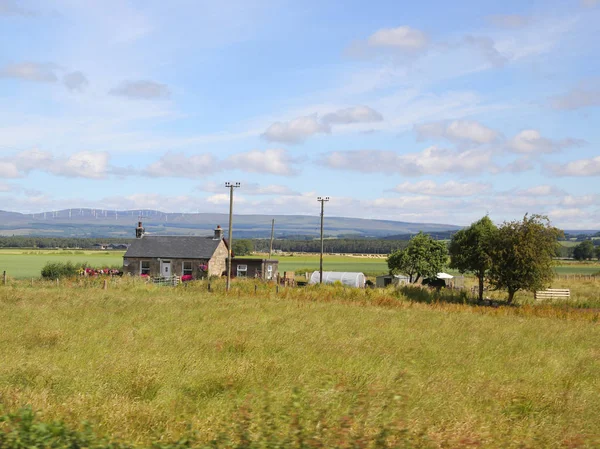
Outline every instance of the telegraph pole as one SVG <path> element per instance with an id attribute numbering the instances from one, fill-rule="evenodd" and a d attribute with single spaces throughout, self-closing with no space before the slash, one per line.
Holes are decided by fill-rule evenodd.
<path id="1" fill-rule="evenodd" d="M 324 210 L 324 203 L 329 201 L 330 197 L 317 197 L 317 201 L 321 202 L 321 210 L 320 235 L 321 244 L 320 259 L 320 274 L 319 281 L 321 285 L 323 281 L 323 253 L 324 247 L 323 232 Z"/>
<path id="2" fill-rule="evenodd" d="M 273 243 L 274 235 L 274 227 L 275 219 L 272 219 L 272 226 L 270 242 L 269 251 L 269 259 L 271 259 Z"/>
<path id="3" fill-rule="evenodd" d="M 226 181 L 225 187 L 230 189 L 230 201 L 229 218 L 228 241 L 228 254 L 227 275 L 226 290 L 229 291 L 230 289 L 231 269 L 232 263 L 232 228 L 233 206 L 233 192 L 234 188 L 240 188 L 240 182 L 231 183 Z"/>

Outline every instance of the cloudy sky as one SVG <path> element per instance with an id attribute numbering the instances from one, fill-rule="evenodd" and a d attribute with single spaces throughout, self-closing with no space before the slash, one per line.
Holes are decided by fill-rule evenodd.
<path id="1" fill-rule="evenodd" d="M 224 181 L 241 181 L 235 204 L 236 213 L 319 214 L 318 195 L 329 196 L 328 215 L 467 225 L 487 213 L 497 222 L 521 217 L 526 213 L 546 213 L 558 227 L 600 230 L 600 0 L 475 0 L 402 2 L 395 0 L 221 0 L 0 0 L 0 209 L 27 212 L 73 207 L 132 209 L 153 208 L 168 212 L 228 212 L 228 197 Z"/>

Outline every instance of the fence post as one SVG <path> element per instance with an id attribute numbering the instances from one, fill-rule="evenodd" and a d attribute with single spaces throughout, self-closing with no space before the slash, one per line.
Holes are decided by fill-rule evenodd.
<path id="1" fill-rule="evenodd" d="M 56 282 L 57 287 L 59 287 L 59 277 L 58 279 L 57 277 Z"/>
<path id="2" fill-rule="evenodd" d="M 257 291 L 257 286 L 255 283 L 254 288 L 254 292 L 256 295 Z"/>
<path id="3" fill-rule="evenodd" d="M 105 278 L 103 285 L 103 289 L 106 290 L 108 289 L 108 282 Z"/>
<path id="4" fill-rule="evenodd" d="M 211 285 L 209 281 L 208 286 L 208 292 L 211 292 Z"/>
<path id="5" fill-rule="evenodd" d="M 7 276 L 6 271 L 3 271 L 3 285 L 6 285 L 7 283 Z"/>

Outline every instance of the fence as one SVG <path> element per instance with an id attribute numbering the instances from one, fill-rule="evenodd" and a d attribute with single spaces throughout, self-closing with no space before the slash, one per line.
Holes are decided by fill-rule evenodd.
<path id="1" fill-rule="evenodd" d="M 557 274 L 555 279 L 562 280 L 574 280 L 593 281 L 600 280 L 600 275 L 596 274 Z"/>

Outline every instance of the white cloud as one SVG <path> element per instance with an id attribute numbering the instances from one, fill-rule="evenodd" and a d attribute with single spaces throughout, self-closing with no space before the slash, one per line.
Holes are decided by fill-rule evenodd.
<path id="1" fill-rule="evenodd" d="M 158 83 L 150 80 L 136 80 L 134 81 L 123 81 L 120 85 L 113 88 L 108 93 L 112 95 L 120 96 L 132 99 L 150 99 L 165 98 L 170 96 L 170 91 L 167 85 Z"/>
<path id="2" fill-rule="evenodd" d="M 207 153 L 190 156 L 177 152 L 168 152 L 157 161 L 147 166 L 143 171 L 144 175 L 156 177 L 175 177 L 194 178 L 213 173 L 219 170 L 218 162 L 213 155 Z"/>
<path id="3" fill-rule="evenodd" d="M 5 178 L 17 178 L 22 176 L 16 165 L 12 162 L 0 161 L 0 177 Z"/>
<path id="4" fill-rule="evenodd" d="M 94 179 L 101 179 L 106 177 L 108 167 L 109 157 L 108 153 L 104 152 L 97 152 L 81 151 L 70 156 L 64 160 L 56 160 L 50 170 L 54 174 L 67 177 L 80 177 Z"/>
<path id="5" fill-rule="evenodd" d="M 208 203 L 216 205 L 228 205 L 230 200 L 230 195 L 227 193 L 221 193 L 219 194 L 215 194 L 208 197 L 204 200 Z M 234 203 L 239 204 L 243 204 L 247 202 L 245 198 L 240 194 L 236 194 L 234 198 Z"/>
<path id="6" fill-rule="evenodd" d="M 434 181 L 428 180 L 414 182 L 416 183 L 405 182 L 396 186 L 393 190 L 399 193 L 409 193 L 433 196 L 450 197 L 463 197 L 484 194 L 491 188 L 491 184 L 477 183 L 465 183 L 454 181 L 448 181 L 440 185 Z"/>
<path id="7" fill-rule="evenodd" d="M 419 51 L 425 49 L 428 45 L 429 40 L 427 35 L 422 31 L 406 26 L 401 26 L 396 28 L 389 28 L 381 29 L 372 34 L 368 39 L 367 42 L 369 46 L 378 47 L 387 47 L 412 52 Z"/>
<path id="8" fill-rule="evenodd" d="M 257 183 L 250 183 L 242 181 L 241 183 L 244 195 L 269 195 L 292 196 L 300 195 L 300 193 L 293 190 L 286 186 L 273 184 L 267 185 L 261 185 Z M 208 182 L 198 187 L 198 190 L 206 192 L 219 193 L 224 190 L 224 184 L 222 183 Z"/>
<path id="9" fill-rule="evenodd" d="M 559 165 L 557 164 L 549 164 L 547 167 L 552 173 L 558 176 L 570 176 L 577 177 L 596 176 L 600 176 L 600 156 L 588 159 L 582 159 Z"/>
<path id="10" fill-rule="evenodd" d="M 520 28 L 524 27 L 530 23 L 530 18 L 522 15 L 516 14 L 500 14 L 498 15 L 493 15 L 486 17 L 487 21 L 494 25 L 498 27 L 514 29 Z"/>
<path id="11" fill-rule="evenodd" d="M 80 151 L 65 157 L 54 156 L 49 152 L 37 150 L 27 150 L 16 154 L 13 158 L 13 162 L 0 161 L 0 173 L 4 171 L 6 177 L 20 177 L 32 171 L 41 171 L 64 177 L 78 177 L 92 179 L 101 179 L 106 177 L 109 167 L 109 155 L 105 152 Z M 1 167 L 5 168 L 3 171 Z"/>
<path id="12" fill-rule="evenodd" d="M 33 11 L 20 7 L 15 1 L 11 0 L 0 0 L 0 16 L 8 16 L 12 15 L 23 16 L 32 16 L 36 14 Z"/>
<path id="13" fill-rule="evenodd" d="M 569 147 L 575 147 L 582 146 L 585 142 L 578 139 L 570 139 L 554 140 L 542 137 L 539 131 L 530 129 L 528 130 L 523 130 L 508 142 L 508 148 L 512 151 L 519 153 L 529 154 L 546 153 L 556 152 Z"/>
<path id="14" fill-rule="evenodd" d="M 53 83 L 57 81 L 58 79 L 55 73 L 57 66 L 51 63 L 20 62 L 20 63 L 9 64 L 0 69 L 0 77 L 19 79 L 36 82 Z"/>
<path id="15" fill-rule="evenodd" d="M 468 120 L 458 120 L 450 122 L 434 122 L 413 126 L 420 140 L 436 138 L 442 138 L 457 142 L 471 142 L 479 144 L 486 144 L 497 140 L 500 136 L 498 132 L 487 127 L 476 121 Z"/>
<path id="16" fill-rule="evenodd" d="M 316 114 L 299 117 L 287 122 L 276 122 L 270 125 L 267 129 L 261 136 L 268 141 L 295 144 L 302 143 L 308 138 L 317 134 L 330 134 L 332 125 L 348 125 L 379 122 L 383 121 L 383 116 L 375 110 L 367 106 L 353 106 L 324 114 L 321 118 Z"/>
<path id="17" fill-rule="evenodd" d="M 307 138 L 320 133 L 328 133 L 331 131 L 329 126 L 320 122 L 316 116 L 306 116 L 297 118 L 288 122 L 276 122 L 270 125 L 262 135 L 262 137 L 271 142 L 281 142 L 285 143 L 296 144 L 304 142 Z"/>
<path id="18" fill-rule="evenodd" d="M 378 112 L 367 106 L 357 106 L 352 108 L 341 109 L 335 112 L 324 115 L 321 121 L 325 124 L 330 125 L 346 124 L 379 122 L 383 120 L 383 116 Z"/>
<path id="19" fill-rule="evenodd" d="M 509 61 L 508 57 L 501 53 L 498 49 L 494 40 L 488 37 L 478 36 L 466 36 L 463 41 L 466 46 L 474 48 L 482 57 L 494 67 L 499 68 L 504 66 Z"/>
<path id="20" fill-rule="evenodd" d="M 575 110 L 590 107 L 600 106 L 600 86 L 596 83 L 582 83 L 577 87 L 562 95 L 557 96 L 550 98 L 550 103 L 553 108 L 559 110 Z"/>
<path id="21" fill-rule="evenodd" d="M 539 185 L 528 188 L 515 190 L 510 193 L 520 196 L 539 197 L 548 197 L 546 196 L 557 197 L 563 194 L 561 190 L 554 186 L 550 185 Z"/>
<path id="22" fill-rule="evenodd" d="M 258 150 L 254 150 L 244 153 L 236 154 L 228 157 L 224 163 L 225 167 L 238 169 L 247 172 L 262 173 L 266 173 L 278 175 L 293 175 L 298 173 L 298 169 L 294 165 L 298 163 L 283 149 L 268 149 L 263 151 Z"/>
<path id="23" fill-rule="evenodd" d="M 600 194 L 587 194 L 589 195 L 576 196 L 568 195 L 563 197 L 561 201 L 561 205 L 568 207 L 583 207 L 594 206 L 600 203 Z"/>
<path id="24" fill-rule="evenodd" d="M 63 77 L 63 83 L 69 90 L 74 91 L 83 91 L 88 84 L 88 80 L 82 72 L 78 71 L 74 71 L 66 74 Z"/>
<path id="25" fill-rule="evenodd" d="M 493 167 L 492 160 L 492 152 L 488 150 L 453 151 L 432 146 L 418 153 L 401 154 L 391 151 L 370 150 L 338 151 L 327 154 L 322 162 L 327 166 L 334 169 L 356 171 L 366 173 L 400 173 L 407 176 L 416 176 L 432 174 L 454 173 L 469 174 L 479 174 Z"/>
<path id="26" fill-rule="evenodd" d="M 600 4 L 600 0 L 581 0 L 581 4 L 585 7 L 590 7 L 588 8 L 594 7 Z"/>

